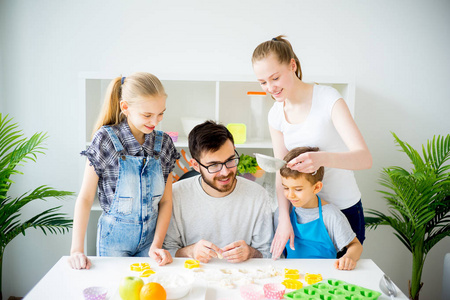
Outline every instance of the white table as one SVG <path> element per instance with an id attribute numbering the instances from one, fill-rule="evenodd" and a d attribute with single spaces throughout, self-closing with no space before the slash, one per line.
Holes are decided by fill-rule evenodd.
<path id="1" fill-rule="evenodd" d="M 148 262 L 153 270 L 157 272 L 178 272 L 184 269 L 185 258 L 175 258 L 172 264 L 160 268 L 151 258 L 121 257 L 90 257 L 94 266 L 89 270 L 74 270 L 69 267 L 66 256 L 63 256 L 24 298 L 25 300 L 58 299 L 83 299 L 82 290 L 90 286 L 103 286 L 108 288 L 108 299 L 114 300 L 118 298 L 118 289 L 119 283 L 124 276 L 137 274 L 130 271 L 130 264 L 140 262 Z M 237 269 L 249 269 L 262 268 L 270 266 L 281 269 L 287 268 L 299 270 L 300 274 L 310 273 L 314 274 L 319 273 L 326 279 L 333 278 L 380 292 L 379 281 L 383 274 L 382 270 L 370 259 L 361 259 L 353 271 L 344 271 L 336 270 L 333 265 L 335 259 L 281 259 L 276 261 L 269 259 L 253 259 L 237 264 L 232 264 L 222 260 L 214 259 L 207 264 L 202 264 L 202 268 Z M 235 300 L 240 299 L 239 288 L 229 289 L 213 284 L 209 284 L 201 280 L 196 280 L 190 294 L 181 299 L 231 299 Z M 394 299 L 409 299 L 399 290 L 399 295 Z M 387 296 L 382 294 L 378 299 L 391 299 Z M 301 276 L 300 281 L 304 282 Z M 275 276 L 273 281 L 277 280 Z"/>

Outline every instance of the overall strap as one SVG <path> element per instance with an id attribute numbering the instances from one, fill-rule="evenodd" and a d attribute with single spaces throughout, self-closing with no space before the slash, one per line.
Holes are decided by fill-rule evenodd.
<path id="1" fill-rule="evenodd" d="M 155 130 L 156 135 L 155 138 L 155 142 L 153 151 L 154 150 L 159 155 L 160 151 L 161 153 L 162 143 L 163 135 L 163 131 Z"/>
<path id="2" fill-rule="evenodd" d="M 103 126 L 103 127 L 107 132 L 111 139 L 115 149 L 118 152 L 120 152 L 124 150 L 123 146 L 119 140 L 113 129 L 109 126 Z"/>

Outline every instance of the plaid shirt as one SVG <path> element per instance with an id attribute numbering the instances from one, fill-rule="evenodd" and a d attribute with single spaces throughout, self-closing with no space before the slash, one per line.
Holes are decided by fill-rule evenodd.
<path id="1" fill-rule="evenodd" d="M 119 171 L 119 164 L 118 160 L 120 155 L 115 149 L 113 144 L 108 134 L 104 128 L 100 128 L 95 134 L 90 145 L 86 150 L 81 152 L 81 155 L 85 155 L 89 160 L 99 178 L 98 185 L 98 196 L 100 205 L 105 212 L 109 211 L 110 206 L 114 198 Z M 134 137 L 125 119 L 125 121 L 111 127 L 118 137 L 123 146 L 126 155 L 135 156 L 153 156 L 153 149 L 156 135 L 154 131 L 145 135 L 145 142 L 141 146 Z M 165 182 L 175 166 L 176 160 L 180 158 L 180 154 L 178 153 L 172 140 L 168 134 L 164 133 L 163 135 L 161 153 L 160 151 L 161 166 Z"/>

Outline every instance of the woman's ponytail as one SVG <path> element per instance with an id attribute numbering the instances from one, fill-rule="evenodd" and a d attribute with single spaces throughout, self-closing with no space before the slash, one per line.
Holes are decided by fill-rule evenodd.
<path id="1" fill-rule="evenodd" d="M 300 62 L 298 58 L 294 52 L 292 46 L 288 40 L 286 39 L 284 35 L 280 35 L 270 40 L 265 42 L 264 42 L 257 46 L 253 53 L 252 60 L 253 65 L 255 62 L 265 58 L 271 54 L 274 54 L 278 59 L 280 63 L 285 64 L 289 64 L 292 58 L 293 58 L 297 66 L 296 75 L 302 81 L 302 74 Z"/>

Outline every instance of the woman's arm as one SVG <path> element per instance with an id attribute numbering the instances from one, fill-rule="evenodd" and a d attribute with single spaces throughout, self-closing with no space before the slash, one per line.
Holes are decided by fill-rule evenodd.
<path id="1" fill-rule="evenodd" d="M 270 251 L 272 254 L 272 258 L 279 258 L 284 249 L 288 240 L 290 240 L 290 245 L 291 249 L 294 249 L 294 237 L 295 237 L 290 220 L 289 213 L 289 201 L 285 198 L 279 172 L 276 172 L 276 192 L 279 210 L 279 222 L 271 246 Z M 284 145 L 284 138 L 281 132 L 269 126 L 273 146 L 274 156 L 281 159 L 289 152 Z"/>
<path id="2" fill-rule="evenodd" d="M 171 172 L 168 176 L 165 188 L 164 193 L 159 203 L 159 209 L 156 227 L 153 241 L 151 247 L 149 251 L 149 256 L 153 258 L 160 265 L 164 265 L 172 262 L 172 258 L 170 254 L 167 250 L 163 250 L 162 247 L 170 222 L 170 220 L 172 213 L 172 176 Z"/>
<path id="3" fill-rule="evenodd" d="M 86 160 L 85 170 L 82 184 L 80 192 L 77 198 L 75 206 L 72 237 L 71 254 L 68 261 L 72 268 L 77 269 L 90 269 L 91 263 L 84 253 L 84 242 L 91 209 L 96 193 L 99 176 L 95 172 L 94 167 L 90 165 L 89 160 Z"/>
<path id="4" fill-rule="evenodd" d="M 356 124 L 344 100 L 341 97 L 335 104 L 332 110 L 332 121 L 338 133 L 349 150 L 345 152 L 326 152 L 322 151 L 316 152 L 307 152 L 295 158 L 288 163 L 288 167 L 306 173 L 311 173 L 317 170 L 320 166 L 351 170 L 359 170 L 372 168 L 372 157 L 363 137 Z"/>

